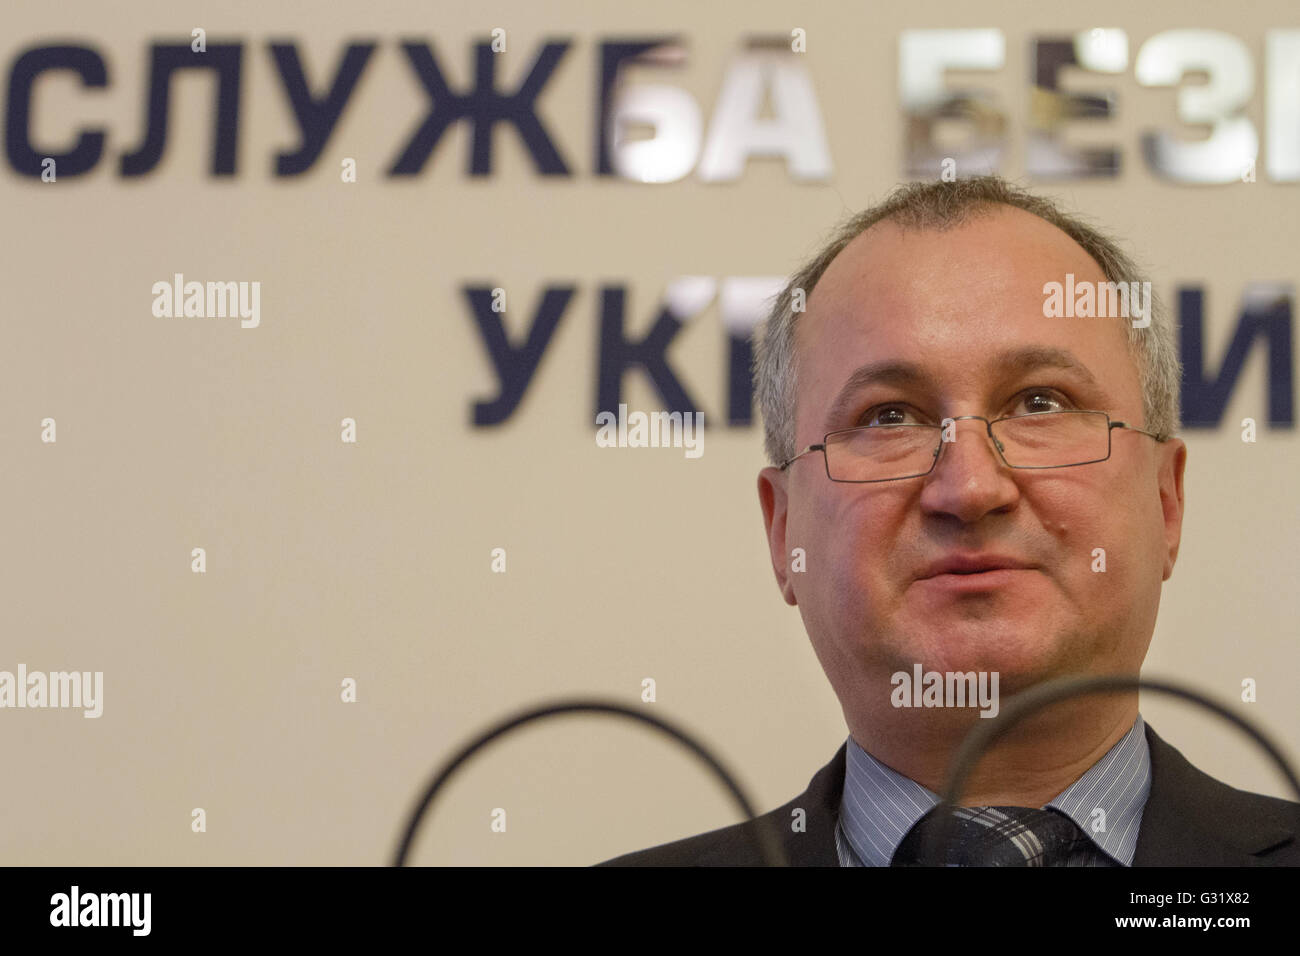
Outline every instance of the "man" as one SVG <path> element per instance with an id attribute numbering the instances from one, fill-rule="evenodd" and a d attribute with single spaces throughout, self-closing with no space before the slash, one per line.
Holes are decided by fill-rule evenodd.
<path id="1" fill-rule="evenodd" d="M 1093 694 L 1058 702 L 1023 722 L 984 755 L 961 794 L 941 860 L 923 852 L 954 751 L 998 699 L 1063 675 L 1137 675 L 1152 637 L 1163 581 L 1170 579 L 1180 544 L 1186 447 L 1177 437 L 1180 370 L 1171 329 L 1159 300 L 1145 299 L 1135 265 L 1106 238 L 1043 200 L 994 177 L 911 185 L 853 219 L 793 279 L 777 299 L 758 344 L 755 370 L 770 465 L 759 474 L 758 489 L 776 579 L 787 603 L 798 607 L 816 654 L 842 705 L 850 737 L 802 795 L 768 814 L 793 865 L 874 866 L 915 864 L 1096 866 L 1300 864 L 1297 804 L 1232 789 L 1197 770 L 1140 719 L 1137 693 Z M 752 824 L 740 824 L 622 857 L 601 865 L 724 865 L 762 863 Z M 1052 317 L 1048 290 L 1091 284 L 1104 317 Z M 1136 293 L 1118 305 L 1109 282 Z"/>

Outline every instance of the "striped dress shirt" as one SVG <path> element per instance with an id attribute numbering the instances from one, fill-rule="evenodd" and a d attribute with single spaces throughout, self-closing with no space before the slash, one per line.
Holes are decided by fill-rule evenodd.
<path id="1" fill-rule="evenodd" d="M 877 761 L 849 736 L 847 743 L 845 781 L 835 833 L 840 866 L 888 866 L 904 837 L 923 815 L 939 803 L 939 795 Z M 1151 761 L 1142 718 L 1140 713 L 1131 729 L 1079 779 L 1046 805 L 1067 814 L 1115 865 L 1131 866 L 1142 816 L 1151 785 Z M 1076 854 L 1067 865 L 1087 865 L 1074 862 L 1091 854 Z M 1095 821 L 1104 819 L 1105 830 L 1095 830 Z M 1097 817 L 1097 809 L 1104 811 L 1104 817 Z"/>

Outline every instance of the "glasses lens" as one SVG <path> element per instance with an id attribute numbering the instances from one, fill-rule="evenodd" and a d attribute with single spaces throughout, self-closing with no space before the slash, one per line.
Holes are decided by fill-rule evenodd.
<path id="1" fill-rule="evenodd" d="M 1059 467 L 1105 460 L 1109 453 L 1109 425 L 1105 412 L 1083 412 L 1065 411 L 1027 414 L 999 421 L 993 425 L 993 435 L 1002 444 L 1005 461 L 1013 467 Z"/>
<path id="2" fill-rule="evenodd" d="M 932 425 L 901 424 L 870 426 L 837 432 L 826 437 L 826 453 L 829 476 L 832 480 L 853 482 L 887 480 L 924 474 L 931 469 L 940 438 L 940 428 Z"/>

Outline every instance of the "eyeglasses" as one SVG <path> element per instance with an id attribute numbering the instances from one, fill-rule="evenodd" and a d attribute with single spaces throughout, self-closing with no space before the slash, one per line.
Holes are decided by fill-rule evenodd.
<path id="1" fill-rule="evenodd" d="M 948 424 L 967 419 L 982 420 L 1002 462 L 1011 468 L 1032 469 L 1068 467 L 1104 461 L 1110 457 L 1112 429 L 1121 428 L 1145 434 L 1163 443 L 1168 437 L 1110 419 L 1105 411 L 1065 410 L 1004 417 L 990 420 L 981 416 L 967 415 L 945 420 L 945 424 L 895 424 L 869 425 L 827 433 L 822 443 L 813 444 L 779 466 L 782 471 L 799 458 L 814 451 L 823 451 L 828 476 L 832 481 L 860 483 L 897 480 L 928 475 L 937 464 L 943 447 L 943 433 Z"/>

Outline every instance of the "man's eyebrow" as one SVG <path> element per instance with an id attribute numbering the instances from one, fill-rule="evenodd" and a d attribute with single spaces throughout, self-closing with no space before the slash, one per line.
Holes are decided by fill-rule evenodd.
<path id="1" fill-rule="evenodd" d="M 1086 365 L 1071 352 L 1062 348 L 1043 346 L 1027 346 L 1017 349 L 1004 351 L 997 356 L 993 364 L 998 371 L 1005 375 L 1017 374 L 1044 368 L 1051 368 L 1071 372 L 1088 386 L 1097 387 L 1098 382 Z"/>
<path id="2" fill-rule="evenodd" d="M 919 365 L 905 361 L 885 360 L 862 365 L 851 374 L 833 402 L 824 424 L 827 432 L 839 427 L 838 423 L 851 407 L 860 391 L 870 385 L 883 384 L 901 387 L 905 386 L 926 385 L 930 382 L 930 377 Z"/>
<path id="3" fill-rule="evenodd" d="M 932 377 L 920 366 L 906 361 L 885 360 L 860 366 L 852 373 L 834 400 L 825 421 L 826 431 L 834 430 L 853 404 L 859 391 L 870 385 L 882 384 L 897 386 L 926 386 L 932 383 Z M 1008 377 L 1042 368 L 1054 368 L 1072 373 L 1087 386 L 1097 387 L 1096 379 L 1086 366 L 1072 353 L 1064 349 L 1046 346 L 1026 346 L 1019 348 L 1006 350 L 996 355 L 990 363 L 994 371 L 1002 377 Z"/>

